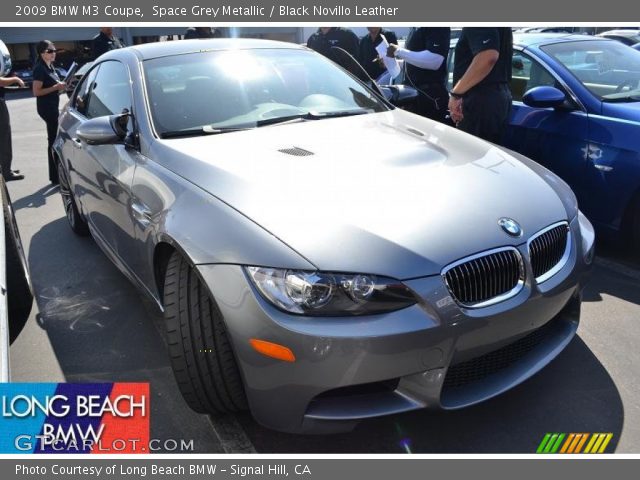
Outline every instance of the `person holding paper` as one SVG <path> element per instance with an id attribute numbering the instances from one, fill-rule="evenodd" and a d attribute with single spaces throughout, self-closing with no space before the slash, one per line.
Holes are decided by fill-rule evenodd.
<path id="1" fill-rule="evenodd" d="M 58 184 L 58 174 L 57 165 L 54 159 L 52 147 L 56 137 L 58 128 L 59 102 L 59 94 L 66 89 L 66 84 L 61 81 L 54 67 L 57 50 L 54 44 L 48 40 L 43 40 L 38 43 L 36 47 L 38 58 L 36 65 L 33 72 L 33 83 L 32 87 L 33 93 L 36 98 L 37 114 L 46 122 L 48 144 L 47 149 L 49 179 L 52 184 Z"/>
<path id="2" fill-rule="evenodd" d="M 420 28 L 412 28 L 403 48 L 391 43 L 387 51 L 387 56 L 404 60 L 405 64 L 405 76 L 404 83 L 415 88 L 419 94 L 418 98 L 411 111 L 418 114 L 445 123 L 448 101 L 448 94 L 446 86 L 447 78 L 447 59 L 450 41 L 450 27 L 422 27 Z"/>
<path id="3" fill-rule="evenodd" d="M 396 34 L 392 31 L 386 30 L 379 27 L 366 27 L 369 33 L 361 38 L 359 42 L 359 53 L 358 60 L 363 67 L 372 79 L 376 79 L 382 75 L 387 69 L 384 64 L 383 58 L 379 55 L 376 48 L 383 42 L 383 37 L 390 44 L 398 44 Z"/>

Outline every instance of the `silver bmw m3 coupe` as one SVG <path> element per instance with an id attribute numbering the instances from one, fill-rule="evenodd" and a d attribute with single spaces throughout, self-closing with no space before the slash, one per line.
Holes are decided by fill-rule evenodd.
<path id="1" fill-rule="evenodd" d="M 103 251 L 133 283 L 164 311 L 174 375 L 187 403 L 196 411 L 217 414 L 250 409 L 257 422 L 287 432 L 332 432 L 350 429 L 360 419 L 424 408 L 456 409 L 489 399 L 526 380 L 558 355 L 574 336 L 579 322 L 581 290 L 593 257 L 594 233 L 565 182 L 529 159 L 398 108 L 336 64 L 303 47 L 272 41 L 220 39 L 149 44 L 112 51 L 100 57 L 79 83 L 61 115 L 55 148 L 60 174 L 60 190 L 70 227 L 79 235 L 91 234 Z"/>

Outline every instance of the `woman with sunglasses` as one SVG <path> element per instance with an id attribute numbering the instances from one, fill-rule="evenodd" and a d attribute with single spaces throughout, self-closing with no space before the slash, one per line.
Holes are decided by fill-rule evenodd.
<path id="1" fill-rule="evenodd" d="M 37 110 L 40 117 L 45 121 L 47 128 L 48 146 L 47 150 L 48 158 L 49 179 L 52 184 L 58 184 L 57 166 L 53 157 L 52 148 L 57 132 L 58 126 L 59 104 L 59 96 L 60 92 L 65 90 L 65 83 L 61 81 L 54 67 L 57 50 L 52 42 L 47 40 L 43 40 L 37 44 L 36 50 L 38 55 L 38 59 L 33 72 L 33 93 L 37 100 Z"/>

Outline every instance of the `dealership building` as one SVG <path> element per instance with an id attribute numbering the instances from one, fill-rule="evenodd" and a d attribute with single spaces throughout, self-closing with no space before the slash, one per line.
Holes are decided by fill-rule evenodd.
<path id="1" fill-rule="evenodd" d="M 36 57 L 35 47 L 39 41 L 45 39 L 53 41 L 58 49 L 62 50 L 56 59 L 58 66 L 67 67 L 75 60 L 85 61 L 89 59 L 91 50 L 91 42 L 94 36 L 99 33 L 99 27 L 0 27 L 0 38 L 8 47 L 14 61 L 28 61 L 32 63 Z M 314 28 L 301 28 L 293 27 L 225 27 L 221 28 L 225 37 L 241 37 L 260 38 L 299 43 L 303 43 Z M 114 27 L 114 34 L 123 40 L 126 45 L 133 45 L 155 41 L 178 40 L 183 38 L 187 27 L 130 27 Z"/>

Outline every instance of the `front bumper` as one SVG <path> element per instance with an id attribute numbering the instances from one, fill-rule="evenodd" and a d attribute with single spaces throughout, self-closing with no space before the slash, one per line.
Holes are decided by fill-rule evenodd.
<path id="1" fill-rule="evenodd" d="M 589 269 L 587 252 L 593 247 L 593 238 L 582 234 L 578 217 L 571 223 L 572 241 L 570 258 L 561 270 L 542 284 L 535 284 L 525 243 L 519 247 L 526 264 L 525 286 L 517 295 L 503 302 L 479 309 L 466 309 L 454 303 L 440 275 L 403 282 L 421 298 L 418 304 L 392 313 L 363 317 L 306 317 L 290 315 L 273 307 L 256 292 L 239 265 L 202 265 L 197 268 L 213 294 L 225 320 L 243 378 L 250 407 L 254 418 L 265 426 L 281 431 L 323 433 L 350 430 L 357 420 L 423 408 L 454 409 L 474 404 L 504 392 L 533 375 L 558 355 L 574 336 L 579 322 L 580 293 Z M 297 360 L 293 363 L 283 362 L 260 355 L 248 344 L 251 337 L 277 343 L 291 348 Z"/>

